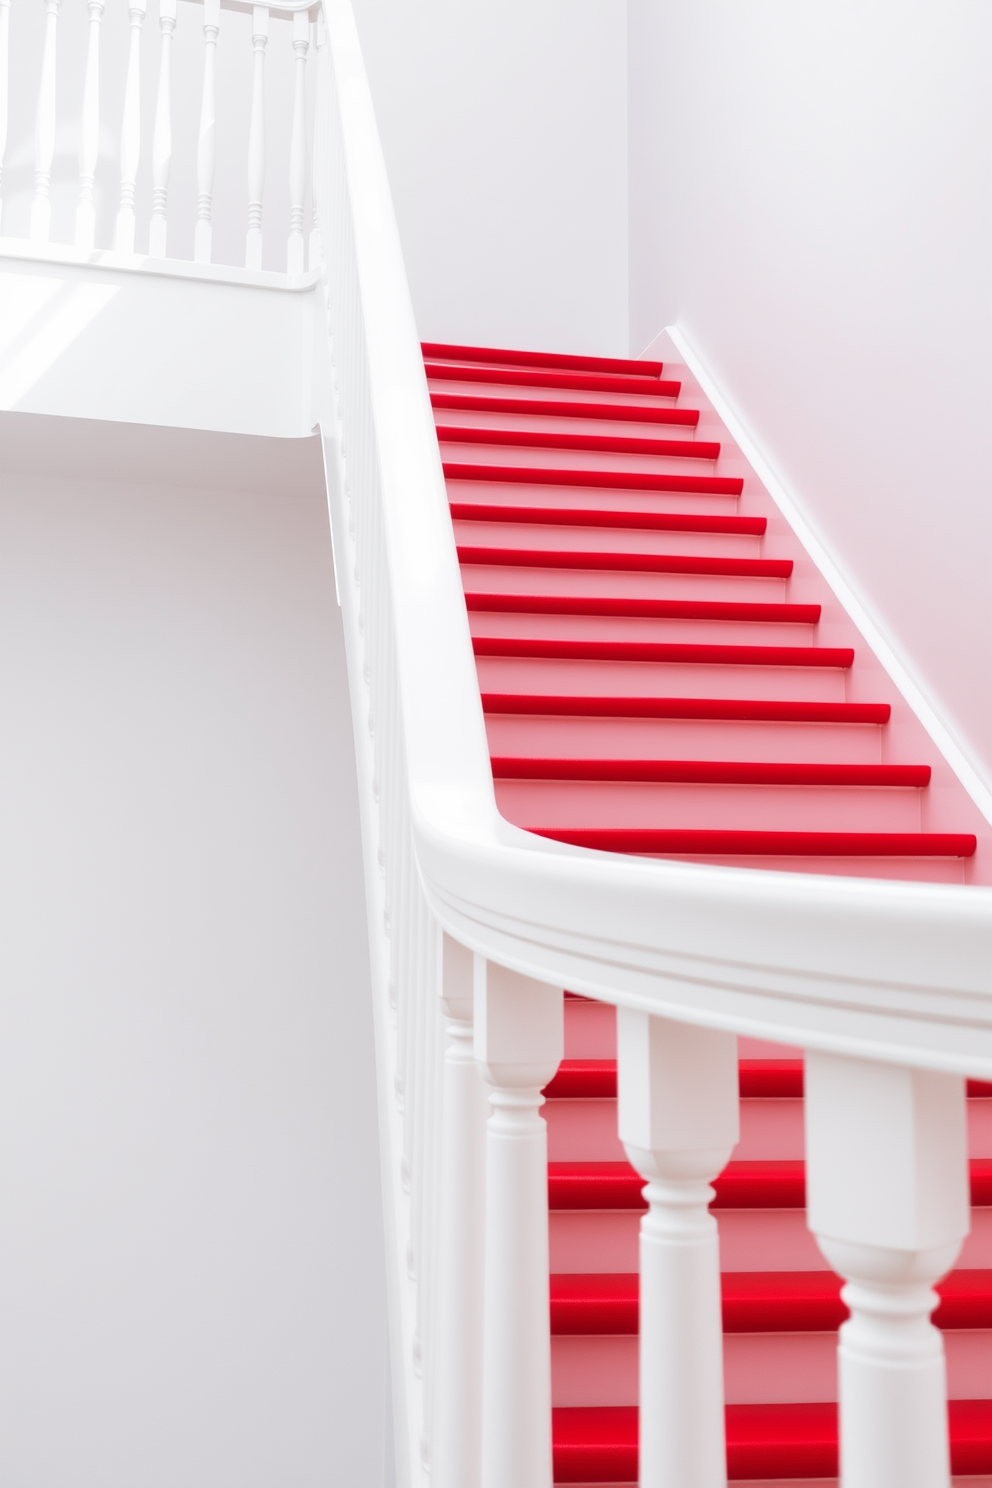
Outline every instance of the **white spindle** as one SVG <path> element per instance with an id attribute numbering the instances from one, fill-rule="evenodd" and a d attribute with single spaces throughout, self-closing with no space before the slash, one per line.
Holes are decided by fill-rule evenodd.
<path id="1" fill-rule="evenodd" d="M 549 1264 L 546 1124 L 539 1113 L 543 1086 L 553 1077 L 563 1053 L 563 992 L 476 957 L 475 966 L 474 1031 L 476 1058 L 490 1087 L 491 1113 L 487 1124 L 482 1435 L 482 1488 L 552 1488 Z"/>
<path id="2" fill-rule="evenodd" d="M 716 1222 L 707 1209 L 714 1195 L 710 1184 L 724 1166 L 738 1138 L 738 1079 L 736 1035 L 681 1024 L 627 1009 L 618 1009 L 618 1126 L 629 1159 L 645 1181 L 649 1210 L 640 1223 L 640 1484 L 645 1488 L 725 1488 L 726 1480 L 719 1247 Z"/>
<path id="3" fill-rule="evenodd" d="M 304 237 L 303 233 L 306 178 L 306 66 L 309 45 L 309 19 L 306 11 L 297 11 L 293 17 L 293 46 L 295 55 L 293 113 L 289 169 L 290 201 L 290 230 L 287 248 L 287 272 L 291 274 L 302 273 L 304 268 Z"/>
<path id="4" fill-rule="evenodd" d="M 215 164 L 215 58 L 220 19 L 220 0 L 203 0 L 204 67 L 197 158 L 197 218 L 195 231 L 194 256 L 196 262 L 210 262 L 212 254 L 212 204 Z"/>
<path id="5" fill-rule="evenodd" d="M 118 252 L 133 253 L 135 240 L 135 188 L 140 156 L 140 44 L 141 30 L 146 11 L 147 0 L 129 0 L 129 45 L 121 136 L 121 171 L 120 194 L 115 237 L 115 248 Z"/>
<path id="6" fill-rule="evenodd" d="M 442 1077 L 442 1139 L 438 1244 L 439 1253 L 436 1361 L 430 1481 L 437 1488 L 479 1488 L 481 1461 L 481 1382 L 486 1096 L 473 1055 L 473 953 L 445 935 L 443 947 L 442 1007 L 449 1021 Z"/>
<path id="7" fill-rule="evenodd" d="M 56 120 L 56 62 L 57 22 L 60 0 L 45 0 L 45 24 L 42 65 L 36 116 L 34 190 L 30 218 L 30 239 L 36 242 L 47 242 L 50 234 L 51 216 L 50 191 L 51 170 L 54 151 Z"/>
<path id="8" fill-rule="evenodd" d="M 159 0 L 160 40 L 159 71 L 152 153 L 152 208 L 149 232 L 149 256 L 156 258 L 165 258 L 167 251 L 167 225 L 166 210 L 172 150 L 171 81 L 172 48 L 177 18 L 177 0 Z"/>
<path id="9" fill-rule="evenodd" d="M 101 27 L 106 0 L 88 0 L 88 36 L 79 148 L 80 183 L 76 217 L 75 243 L 78 248 L 88 250 L 93 248 L 95 233 L 94 185 L 99 151 L 100 106 L 100 87 L 99 72 Z"/>
<path id="10" fill-rule="evenodd" d="M 2 231 L 2 171 L 5 152 L 8 126 L 9 94 L 9 22 L 10 0 L 0 0 L 0 231 Z"/>
<path id="11" fill-rule="evenodd" d="M 929 1319 L 938 1299 L 931 1287 L 952 1265 L 970 1224 L 964 1082 L 957 1076 L 811 1052 L 806 1055 L 805 1099 L 808 1222 L 828 1262 L 847 1280 L 842 1295 L 852 1314 L 841 1328 L 838 1348 L 841 1472 L 843 1488 L 948 1488 L 950 1481 L 946 1379 L 942 1336 Z"/>
<path id="12" fill-rule="evenodd" d="M 311 22 L 310 33 L 310 42 L 315 54 L 317 70 L 317 100 L 315 104 L 315 147 L 312 158 L 311 175 L 311 231 L 309 236 L 308 261 L 311 272 L 318 266 L 320 255 L 320 241 L 317 197 L 320 174 L 316 135 L 321 115 L 321 65 L 324 40 L 322 12 L 316 22 Z"/>
<path id="13" fill-rule="evenodd" d="M 265 166 L 264 69 L 264 59 L 268 36 L 269 10 L 263 6 L 254 6 L 252 13 L 253 82 L 248 148 L 248 224 L 246 240 L 246 267 L 258 269 L 262 268 L 262 218 Z"/>

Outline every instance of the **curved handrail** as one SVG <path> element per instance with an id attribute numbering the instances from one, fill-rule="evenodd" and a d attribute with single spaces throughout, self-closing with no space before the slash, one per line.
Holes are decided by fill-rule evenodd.
<path id="1" fill-rule="evenodd" d="M 433 912 L 445 928 L 467 945 L 519 971 L 615 1002 L 813 1047 L 992 1077 L 992 889 L 811 875 L 619 857 L 550 842 L 511 826 L 497 812 L 476 673 L 431 406 L 385 167 L 349 0 L 324 0 L 328 45 L 340 118 L 374 419 L 409 810 L 419 872 Z"/>

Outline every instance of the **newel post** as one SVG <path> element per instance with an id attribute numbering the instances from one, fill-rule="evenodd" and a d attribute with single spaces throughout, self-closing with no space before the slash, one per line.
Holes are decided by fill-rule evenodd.
<path id="1" fill-rule="evenodd" d="M 442 1139 L 435 1409 L 431 1456 L 431 1479 L 436 1488 L 479 1488 L 481 1463 L 482 1336 L 486 1091 L 475 1062 L 473 1047 L 473 953 L 445 934 L 442 957 L 442 1005 L 448 1024 L 442 1079 Z"/>
<path id="2" fill-rule="evenodd" d="M 713 1197 L 712 1182 L 727 1162 L 739 1132 L 737 1042 L 734 1034 L 687 1025 L 623 1008 L 618 1009 L 618 1127 L 628 1158 L 646 1182 L 649 1207 L 640 1229 L 640 1350 L 639 1481 L 642 1488 L 726 1488 L 726 1470 L 719 1249 L 717 1227 L 708 1207 Z"/>
<path id="3" fill-rule="evenodd" d="M 563 991 L 475 957 L 474 1054 L 490 1087 L 491 1114 L 487 1123 L 482 1442 L 482 1488 L 552 1488 L 550 1319 L 546 1125 L 540 1113 L 542 1087 L 553 1077 L 563 1054 Z"/>
<path id="4" fill-rule="evenodd" d="M 942 1337 L 929 1318 L 938 1299 L 931 1287 L 953 1264 L 970 1222 L 964 1081 L 961 1077 L 809 1051 L 806 1056 L 805 1090 L 808 1222 L 825 1257 L 846 1280 L 842 1295 L 852 1315 L 841 1327 L 838 1353 L 841 1477 L 843 1488 L 948 1488 L 950 1477 L 945 1365 Z"/>

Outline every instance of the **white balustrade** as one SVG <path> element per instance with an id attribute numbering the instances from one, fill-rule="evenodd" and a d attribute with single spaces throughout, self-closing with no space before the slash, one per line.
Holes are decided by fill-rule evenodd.
<path id="1" fill-rule="evenodd" d="M 210 263 L 212 255 L 212 208 L 215 166 L 215 62 L 220 23 L 220 0 L 203 0 L 204 61 L 197 154 L 197 213 L 194 243 L 194 258 L 196 262 Z"/>
<path id="2" fill-rule="evenodd" d="M 640 1225 L 640 1488 L 725 1488 L 727 1477 L 725 1445 L 719 1243 L 716 1222 L 708 1209 L 714 1192 L 710 1185 L 728 1161 L 739 1134 L 737 1040 L 735 1035 L 619 1008 L 617 1016 L 618 1064 L 618 1130 L 629 1160 L 645 1180 L 649 1208 Z"/>
<path id="3" fill-rule="evenodd" d="M 171 96 L 172 50 L 177 18 L 177 0 L 159 0 L 160 39 L 159 69 L 152 153 L 152 207 L 149 231 L 149 256 L 156 258 L 165 258 L 167 251 L 167 203 L 172 151 L 172 100 Z"/>
<path id="4" fill-rule="evenodd" d="M 9 30 L 10 0 L 0 0 L 0 232 L 2 232 L 2 175 L 8 128 L 9 104 Z"/>
<path id="5" fill-rule="evenodd" d="M 306 11 L 298 11 L 293 17 L 294 79 L 292 128 L 289 164 L 290 210 L 290 230 L 287 247 L 287 273 L 300 274 L 304 269 L 304 211 L 306 180 L 306 67 L 310 26 Z"/>
<path id="6" fill-rule="evenodd" d="M 55 140 L 56 118 L 56 67 L 57 23 L 60 0 L 45 0 L 45 23 L 41 74 L 36 114 L 34 188 L 30 219 L 30 239 L 35 242 L 43 243 L 49 240 L 51 220 L 50 185 Z"/>
<path id="7" fill-rule="evenodd" d="M 80 181 L 75 230 L 75 246 L 88 251 L 94 247 L 95 225 L 94 187 L 99 151 L 100 117 L 100 50 L 101 28 L 105 7 L 105 0 L 88 0 L 87 8 L 88 16 L 87 50 L 80 130 L 79 164 Z"/>
<path id="8" fill-rule="evenodd" d="M 929 1319 L 938 1299 L 932 1287 L 951 1268 L 970 1226 L 965 1091 L 961 1076 L 809 1051 L 806 1057 L 807 1204 L 809 1225 L 830 1265 L 847 1280 L 842 1295 L 852 1314 L 841 1327 L 838 1357 L 842 1482 L 845 1488 L 948 1488 L 950 1481 L 946 1377 L 942 1336 Z"/>
<path id="9" fill-rule="evenodd" d="M 262 268 L 262 222 L 265 164 L 264 60 L 268 38 L 269 10 L 263 6 L 254 6 L 252 13 L 253 79 L 248 145 L 248 221 L 245 262 L 247 267 L 257 269 Z"/>
<path id="10" fill-rule="evenodd" d="M 491 1113 L 487 1124 L 481 1488 L 552 1488 L 550 1313 L 546 1124 L 540 1115 L 541 1091 L 555 1073 L 563 1054 L 563 991 L 476 957 L 474 1015 L 475 1055 L 490 1089 Z"/>

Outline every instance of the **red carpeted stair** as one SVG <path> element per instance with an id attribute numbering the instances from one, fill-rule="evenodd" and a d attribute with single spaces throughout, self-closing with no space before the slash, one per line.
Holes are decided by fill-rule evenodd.
<path id="1" fill-rule="evenodd" d="M 707 410 L 681 406 L 681 385 L 659 363 L 432 344 L 424 346 L 501 813 L 520 827 L 578 846 L 757 867 L 960 882 L 986 877 L 974 830 L 974 810 L 770 499 Z M 837 1470 L 835 1341 L 845 1307 L 803 1220 L 802 1062 L 792 1051 L 741 1040 L 742 1141 L 715 1187 L 723 1272 L 728 1463 L 732 1479 L 832 1478 Z M 566 1004 L 566 1061 L 548 1090 L 555 1469 L 557 1483 L 632 1483 L 637 1479 L 637 1228 L 644 1201 L 616 1135 L 613 1009 L 571 997 Z M 947 1339 L 954 1472 L 992 1474 L 992 1158 L 992 1091 L 970 1086 L 974 1230 L 955 1271 L 942 1285 L 937 1320 Z"/>

